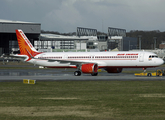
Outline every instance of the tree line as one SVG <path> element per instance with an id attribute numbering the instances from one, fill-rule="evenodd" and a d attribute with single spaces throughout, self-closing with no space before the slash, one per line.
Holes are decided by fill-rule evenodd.
<path id="1" fill-rule="evenodd" d="M 126 33 L 127 37 L 135 37 L 140 38 L 137 36 L 141 36 L 141 48 L 144 49 L 153 49 L 154 47 L 155 42 L 154 37 L 156 38 L 156 48 L 159 48 L 159 44 L 162 44 L 160 43 L 165 42 L 165 32 L 160 32 L 159 30 L 149 31 L 145 31 L 131 30 L 131 31 Z"/>

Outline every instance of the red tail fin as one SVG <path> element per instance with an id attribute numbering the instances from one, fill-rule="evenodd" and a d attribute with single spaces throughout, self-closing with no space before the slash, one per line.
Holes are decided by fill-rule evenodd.
<path id="1" fill-rule="evenodd" d="M 31 57 L 33 57 L 39 54 L 40 54 L 33 46 L 30 42 L 26 36 L 23 32 L 22 30 L 16 30 L 16 34 L 18 42 L 21 55 L 27 55 L 29 58 L 27 61 L 31 60 Z"/>

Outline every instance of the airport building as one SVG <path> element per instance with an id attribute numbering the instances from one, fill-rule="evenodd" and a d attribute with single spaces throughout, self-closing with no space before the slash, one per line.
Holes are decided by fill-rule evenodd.
<path id="1" fill-rule="evenodd" d="M 77 27 L 77 35 L 75 36 L 69 36 L 50 34 L 41 34 L 41 24 L 39 23 L 17 21 L 1 20 L 0 18 L 0 55 L 12 53 L 12 51 L 18 51 L 19 49 L 15 31 L 17 29 L 22 29 L 31 42 L 37 50 L 43 51 L 48 51 L 52 52 L 53 50 L 55 51 L 60 49 L 65 50 L 63 49 L 73 50 L 77 50 L 96 49 L 101 51 L 117 49 L 120 51 L 126 51 L 134 49 L 136 49 L 137 45 L 137 38 L 130 38 L 126 37 L 126 30 L 117 28 L 108 27 L 108 31 L 107 35 L 100 35 L 96 34 L 98 33 L 96 29 L 87 28 Z"/>
<path id="2" fill-rule="evenodd" d="M 2 53 L 8 54 L 12 52 L 13 51 L 18 51 L 18 44 L 16 36 L 16 34 L 15 30 L 18 29 L 22 29 L 29 39 L 33 45 L 35 40 L 39 40 L 40 33 L 41 29 L 41 24 L 39 23 L 24 22 L 20 21 L 16 21 L 2 20 L 0 18 L 0 55 L 4 54 Z"/>
<path id="3" fill-rule="evenodd" d="M 112 50 L 117 48 L 119 51 L 127 51 L 135 49 L 137 49 L 137 41 L 138 43 L 137 38 L 130 37 L 116 36 L 112 36 L 112 38 L 111 36 L 109 40 L 108 38 L 108 48 Z"/>
<path id="4" fill-rule="evenodd" d="M 107 50 L 110 51 L 116 49 L 114 50 L 123 51 L 128 51 L 133 49 L 137 49 L 137 42 L 138 44 L 137 38 L 130 37 L 126 37 L 126 30 L 124 29 L 108 27 L 108 31 L 107 35 L 97 35 L 97 39 L 93 40 L 94 41 L 90 40 L 89 40 L 87 44 L 87 48 L 94 49 L 96 48 L 100 50 L 101 51 Z M 83 33 L 88 33 L 88 31 L 87 31 Z"/>
<path id="5" fill-rule="evenodd" d="M 34 47 L 39 50 L 42 51 L 44 51 L 46 49 L 51 49 L 55 51 L 60 49 L 64 50 L 65 49 L 70 49 L 68 50 L 74 49 L 79 50 L 86 49 L 86 43 L 88 39 L 89 38 L 84 37 L 82 38 L 75 36 L 66 36 L 62 35 L 48 34 L 41 34 L 40 36 L 40 40 L 38 41 L 34 41 Z"/>

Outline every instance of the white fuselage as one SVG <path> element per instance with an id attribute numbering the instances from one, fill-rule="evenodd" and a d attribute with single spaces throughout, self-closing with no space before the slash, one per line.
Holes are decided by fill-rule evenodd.
<path id="1" fill-rule="evenodd" d="M 98 64 L 98 68 L 108 68 L 110 67 L 115 68 L 113 67 L 122 68 L 142 68 L 155 67 L 160 65 L 164 63 L 165 62 L 161 59 L 155 56 L 157 56 L 157 55 L 151 52 L 146 52 L 142 51 L 140 52 L 138 51 L 134 52 L 119 51 L 115 52 L 58 52 L 46 53 L 42 53 L 34 57 L 40 59 L 31 59 L 29 62 L 34 64 L 48 67 L 61 68 L 76 68 L 75 61 L 76 61 L 83 63 L 94 63 Z M 71 61 L 74 61 L 74 63 L 73 65 Z M 62 60 L 62 62 L 60 61 L 55 61 L 58 60 Z M 44 59 L 48 59 L 49 60 L 44 60 Z M 67 62 L 64 61 L 66 60 Z"/>

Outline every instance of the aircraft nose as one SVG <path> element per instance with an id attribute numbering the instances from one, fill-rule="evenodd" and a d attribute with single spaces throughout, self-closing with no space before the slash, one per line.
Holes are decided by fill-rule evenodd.
<path id="1" fill-rule="evenodd" d="M 164 64 L 164 60 L 163 59 L 159 59 L 159 63 L 160 65 Z"/>

